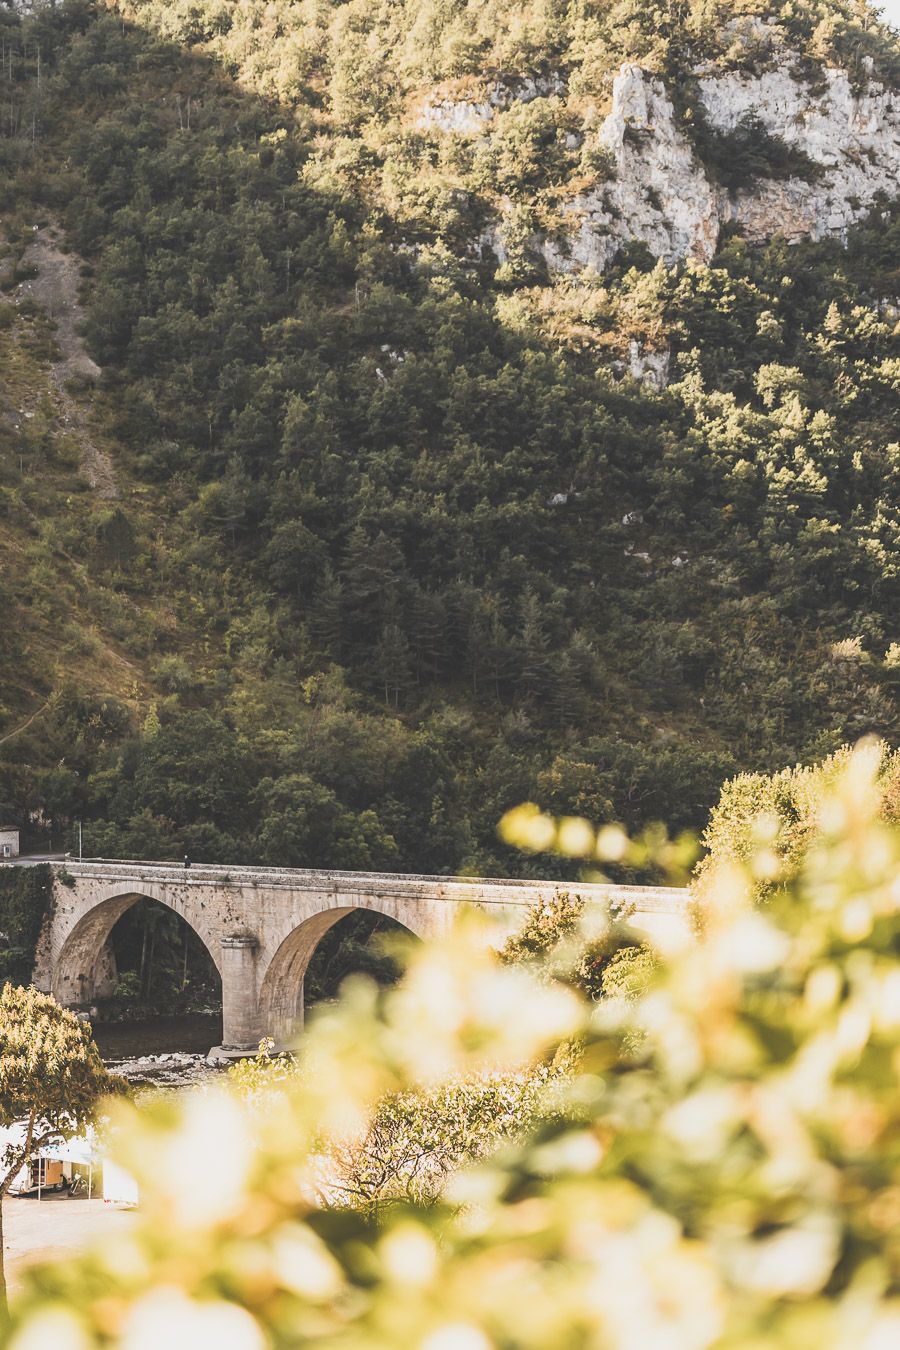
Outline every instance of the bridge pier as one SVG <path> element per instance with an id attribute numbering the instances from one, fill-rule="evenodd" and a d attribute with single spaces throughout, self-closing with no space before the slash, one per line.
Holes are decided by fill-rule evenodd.
<path id="1" fill-rule="evenodd" d="M 221 938 L 222 961 L 221 966 L 223 1009 L 223 1049 L 227 1051 L 256 1052 L 262 1035 L 258 1014 L 256 961 L 259 942 L 253 933 L 239 932 L 225 935 Z"/>

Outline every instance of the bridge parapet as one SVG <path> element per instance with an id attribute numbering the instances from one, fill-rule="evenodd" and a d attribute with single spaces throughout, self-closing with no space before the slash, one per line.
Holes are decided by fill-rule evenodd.
<path id="1" fill-rule="evenodd" d="M 576 894 L 591 902 L 648 913 L 686 914 L 690 892 L 682 888 L 536 879 L 464 877 L 443 875 L 345 871 L 329 869 L 296 869 L 248 866 L 215 866 L 192 863 L 188 868 L 178 864 L 104 859 L 88 859 L 53 864 L 54 871 L 76 878 L 186 884 L 212 884 L 225 888 L 259 887 L 320 892 L 420 896 L 430 900 L 532 907 L 541 896 L 565 893 Z"/>

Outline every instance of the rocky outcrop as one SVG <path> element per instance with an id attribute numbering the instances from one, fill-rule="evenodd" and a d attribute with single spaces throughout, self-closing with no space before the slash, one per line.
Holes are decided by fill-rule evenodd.
<path id="1" fill-rule="evenodd" d="M 124 1079 L 134 1088 L 184 1088 L 210 1081 L 232 1062 L 228 1057 L 211 1052 L 206 1056 L 196 1053 L 175 1052 L 105 1060 L 107 1067 L 113 1075 Z"/>
<path id="2" fill-rule="evenodd" d="M 586 267 L 602 272 L 625 242 L 643 241 L 654 255 L 672 261 L 689 257 L 707 260 L 715 249 L 721 221 L 720 193 L 704 172 L 692 146 L 678 124 L 673 106 L 661 81 L 648 77 L 637 65 L 624 65 L 614 84 L 612 109 L 599 131 L 599 144 L 613 156 L 615 178 L 577 197 L 565 208 L 577 223 L 569 237 L 547 243 L 543 250 L 551 270 L 573 270 Z"/>
<path id="3" fill-rule="evenodd" d="M 624 244 L 638 240 L 664 261 L 710 260 L 724 224 L 735 221 L 754 242 L 779 234 L 793 241 L 842 234 L 869 211 L 880 195 L 895 196 L 900 172 L 900 95 L 875 81 L 858 90 L 845 70 L 823 69 L 815 86 L 796 75 L 796 61 L 787 54 L 781 64 L 758 72 L 701 68 L 695 72 L 698 104 L 710 131 L 727 135 L 751 122 L 810 160 L 814 171 L 788 178 L 755 177 L 732 192 L 720 185 L 703 163 L 662 81 L 635 64 L 624 64 L 614 81 L 611 111 L 594 134 L 598 151 L 605 151 L 615 171 L 565 204 L 561 212 L 570 225 L 553 238 L 535 240 L 551 271 L 604 270 Z M 532 99 L 552 92 L 532 82 L 526 90 L 498 83 L 480 100 L 455 101 L 447 94 L 424 109 L 422 126 L 489 137 L 496 110 L 516 98 Z M 509 202 L 483 237 L 503 258 L 504 216 L 517 206 Z"/>
<path id="4" fill-rule="evenodd" d="M 812 182 L 797 178 L 781 182 L 760 180 L 722 204 L 724 217 L 740 221 L 749 237 L 760 240 L 775 231 L 792 239 L 819 239 L 830 234 L 842 234 L 869 210 L 879 195 L 896 196 L 900 174 L 900 94 L 877 83 L 857 92 L 846 71 L 832 69 L 823 71 L 824 87 L 815 93 L 785 70 L 768 71 L 755 78 L 741 75 L 706 76 L 700 80 L 701 98 L 711 125 L 720 131 L 730 131 L 751 114 L 789 146 L 803 150 L 821 169 Z"/>
<path id="5" fill-rule="evenodd" d="M 16 305 L 26 300 L 39 304 L 55 324 L 55 339 L 58 353 L 51 366 L 53 397 L 61 427 L 78 442 L 83 475 L 90 486 L 103 499 L 116 500 L 119 493 L 114 467 L 107 451 L 97 443 L 84 402 L 75 396 L 80 387 L 94 384 L 103 373 L 87 352 L 82 332 L 85 316 L 80 300 L 80 259 L 66 248 L 62 231 L 53 225 L 41 227 L 34 225 L 32 239 L 22 254 L 22 266 L 30 275 L 20 283 L 15 293 Z M 23 409 L 24 417 L 32 415 Z"/>
<path id="6" fill-rule="evenodd" d="M 480 97 L 466 97 L 450 87 L 434 91 L 420 107 L 415 123 L 417 129 L 426 131 L 457 132 L 470 135 L 484 132 L 494 119 L 496 114 L 516 102 L 527 103 L 539 98 L 565 94 L 567 85 L 560 75 L 550 77 L 492 81 Z"/>
<path id="7" fill-rule="evenodd" d="M 671 354 L 668 348 L 656 350 L 645 349 L 636 339 L 632 339 L 629 345 L 628 374 L 655 389 L 665 389 L 669 381 L 669 377 Z"/>
<path id="8" fill-rule="evenodd" d="M 637 240 L 669 263 L 689 258 L 709 261 L 724 223 L 736 221 L 755 242 L 779 234 L 793 241 L 841 234 L 869 211 L 879 195 L 895 196 L 900 169 L 900 97 L 876 83 L 858 94 L 843 70 L 824 71 L 824 87 L 816 93 L 786 70 L 768 71 L 756 76 L 737 72 L 701 75 L 698 80 L 700 102 L 711 130 L 728 134 L 751 117 L 788 146 L 801 150 L 816 166 L 815 176 L 780 180 L 757 178 L 732 193 L 715 184 L 680 125 L 663 83 L 632 64 L 620 70 L 614 85 L 613 108 L 599 132 L 600 143 L 614 155 L 616 179 L 576 198 L 567 209 L 578 221 L 569 238 L 543 246 L 547 260 L 553 270 L 604 269 L 625 242 Z"/>

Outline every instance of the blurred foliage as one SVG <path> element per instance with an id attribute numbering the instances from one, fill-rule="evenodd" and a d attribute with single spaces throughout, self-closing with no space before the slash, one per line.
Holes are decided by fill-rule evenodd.
<path id="1" fill-rule="evenodd" d="M 512 1073 L 485 1072 L 428 1087 L 391 1094 L 379 1102 L 368 1125 L 356 1138 L 327 1145 L 317 1178 L 318 1198 L 324 1206 L 360 1208 L 376 1219 L 381 1209 L 402 1200 L 428 1205 L 439 1202 L 449 1178 L 464 1164 L 488 1155 L 512 1140 L 519 1140 L 554 1113 L 561 1079 L 569 1072 L 577 1046 L 563 1043 L 550 1061 Z M 587 940 L 583 900 L 576 894 L 563 894 L 537 904 L 520 931 L 509 937 L 497 954 L 502 965 L 525 965 L 536 980 L 571 982 L 590 999 L 635 991 L 649 975 L 654 958 L 645 945 L 638 945 L 624 930 L 611 933 L 603 921 L 603 935 Z M 264 1040 L 255 1059 L 237 1062 L 228 1072 L 231 1085 L 265 1109 L 269 1093 L 294 1080 L 296 1091 L 303 1069 L 291 1054 L 273 1054 L 273 1041 Z M 384 981 L 384 969 L 372 966 L 371 956 L 346 940 L 331 943 L 331 962 L 339 955 L 341 979 L 351 970 Z M 412 941 L 408 933 L 400 940 L 396 934 L 383 959 L 393 949 L 391 976 L 397 979 L 397 958 L 409 954 Z"/>
<path id="2" fill-rule="evenodd" d="M 879 747 L 863 746 L 848 757 L 826 787 L 817 835 L 792 878 L 764 910 L 753 905 L 754 869 L 736 861 L 709 908 L 703 931 L 658 967 L 638 997 L 587 1002 L 568 984 L 533 979 L 525 966 L 501 963 L 466 924 L 445 944 L 417 948 L 402 984 L 385 993 L 364 979 L 349 983 L 340 1005 L 317 1018 L 300 1052 L 301 1079 L 259 1101 L 225 1092 L 194 1095 L 119 1117 L 119 1154 L 142 1179 L 142 1212 L 134 1229 L 86 1255 L 32 1272 L 17 1309 L 13 1348 L 76 1350 L 106 1344 L 164 1344 L 186 1334 L 236 1350 L 304 1343 L 350 1347 L 491 1347 L 541 1350 L 657 1344 L 685 1350 L 707 1347 L 881 1347 L 893 1344 L 900 1326 L 900 1264 L 897 1241 L 900 1038 L 900 834 L 881 811 Z M 353 1147 L 389 1098 L 488 1073 L 515 1074 L 544 1062 L 574 1037 L 581 1047 L 554 1113 L 489 1158 L 456 1172 L 435 1203 L 399 1200 L 378 1210 L 322 1202 L 321 1171 L 329 1148 Z M 211 1139 L 216 1139 L 217 1167 L 207 1166 Z"/>
<path id="3" fill-rule="evenodd" d="M 611 930 L 603 923 L 601 933 L 591 939 L 585 929 L 585 901 L 577 894 L 558 893 L 549 900 L 541 900 L 531 913 L 522 928 L 509 938 L 499 952 L 501 963 L 526 965 L 538 979 L 550 979 L 571 983 L 590 1000 L 620 995 L 637 989 L 653 968 L 653 953 L 622 929 Z"/>

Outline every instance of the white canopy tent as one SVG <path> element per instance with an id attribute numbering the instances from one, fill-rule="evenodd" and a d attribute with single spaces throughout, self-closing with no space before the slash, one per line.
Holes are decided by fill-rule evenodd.
<path id="1" fill-rule="evenodd" d="M 94 1128 L 89 1125 L 84 1135 L 67 1138 L 60 1135 L 44 1144 L 34 1155 L 36 1159 L 86 1167 L 88 1171 L 87 1199 L 93 1198 L 95 1168 L 102 1165 L 102 1196 L 105 1201 L 131 1205 L 137 1205 L 139 1198 L 137 1182 L 129 1173 L 107 1157 L 100 1147 Z M 20 1147 L 24 1143 L 27 1127 L 25 1122 L 17 1122 L 8 1128 L 0 1127 L 0 1177 L 3 1173 L 3 1154 L 8 1146 Z M 34 1189 L 30 1164 L 25 1164 L 11 1184 L 10 1194 L 23 1193 Z M 39 1199 L 42 1192 L 43 1168 L 38 1168 L 37 1193 Z"/>
<path id="2" fill-rule="evenodd" d="M 92 1198 L 94 1165 L 103 1161 L 96 1149 L 96 1141 L 93 1129 L 88 1127 L 87 1135 L 64 1139 L 60 1136 L 58 1140 L 49 1142 L 39 1150 L 39 1157 L 88 1167 L 88 1199 Z"/>
<path id="3" fill-rule="evenodd" d="M 66 1139 L 61 1135 L 47 1141 L 34 1155 L 35 1159 L 81 1165 L 88 1167 L 88 1199 L 92 1196 L 94 1166 L 103 1160 L 97 1149 L 95 1131 L 89 1126 L 86 1134 Z M 27 1124 L 21 1121 L 0 1129 L 0 1165 L 2 1165 L 2 1155 L 8 1147 L 20 1148 L 26 1139 Z M 10 1187 L 10 1194 L 31 1190 L 31 1163 L 22 1167 Z M 37 1198 L 41 1197 L 43 1168 L 38 1168 Z M 36 1132 L 42 1128 L 39 1123 Z"/>

